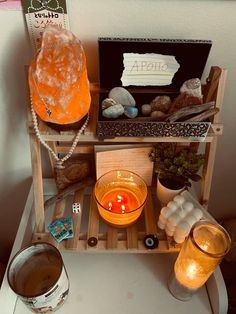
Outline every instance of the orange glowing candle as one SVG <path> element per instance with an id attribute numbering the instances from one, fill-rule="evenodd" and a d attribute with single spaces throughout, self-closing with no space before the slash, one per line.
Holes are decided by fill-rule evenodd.
<path id="1" fill-rule="evenodd" d="M 95 187 L 95 197 L 97 204 L 99 213 L 102 218 L 108 223 L 116 227 L 126 227 L 130 225 L 136 221 L 140 216 L 144 206 L 146 200 L 147 194 L 147 187 L 144 181 L 139 176 L 132 172 L 124 170 L 116 170 L 108 172 L 104 175 L 96 182 Z"/>
<path id="2" fill-rule="evenodd" d="M 219 224 L 206 221 L 200 221 L 194 225 L 188 237 L 182 246 L 174 267 L 174 274 L 169 282 L 169 288 L 172 294 L 177 298 L 181 300 L 187 300 L 191 298 L 192 294 L 205 284 L 208 279 L 220 263 L 222 259 L 229 250 L 231 241 L 229 236 L 225 229 L 221 226 Z"/>

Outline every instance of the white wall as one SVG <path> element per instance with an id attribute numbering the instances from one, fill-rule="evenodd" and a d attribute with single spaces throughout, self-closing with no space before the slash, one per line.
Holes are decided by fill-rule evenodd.
<path id="1" fill-rule="evenodd" d="M 182 0 L 176 1 L 164 0 L 67 0 L 71 30 L 82 40 L 87 56 L 88 69 L 90 81 L 97 81 L 98 77 L 97 44 L 97 38 L 101 36 L 171 38 L 212 39 L 213 45 L 204 75 L 205 79 L 211 65 L 218 65 L 229 70 L 227 82 L 224 106 L 221 115 L 224 126 L 224 135 L 219 138 L 210 206 L 210 210 L 216 218 L 235 215 L 235 207 L 234 202 L 236 171 L 234 161 L 236 157 L 236 147 L 234 138 L 236 110 L 235 106 L 236 92 L 235 84 L 236 62 L 235 54 L 236 48 L 236 21 L 235 17 L 236 7 L 236 1 L 218 1 Z M 30 182 L 31 170 L 27 131 L 25 125 L 26 120 L 25 108 L 26 90 L 24 70 L 24 65 L 30 63 L 30 49 L 22 12 L 18 11 L 0 11 L 0 65 L 1 69 L 0 78 L 0 174 L 0 257 L 8 253 L 13 241 Z"/>

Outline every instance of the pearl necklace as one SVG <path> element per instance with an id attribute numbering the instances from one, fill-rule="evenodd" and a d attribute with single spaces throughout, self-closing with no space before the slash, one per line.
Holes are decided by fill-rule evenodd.
<path id="1" fill-rule="evenodd" d="M 84 131 L 88 124 L 89 120 L 89 113 L 86 120 L 78 132 L 74 139 L 71 147 L 68 153 L 64 157 L 60 159 L 56 153 L 53 150 L 44 140 L 41 136 L 38 125 L 37 116 L 33 107 L 32 100 L 31 101 L 31 110 L 33 123 L 36 136 L 42 145 L 51 153 L 53 157 L 56 161 L 56 167 L 59 168 L 64 168 L 63 164 L 66 160 L 70 158 L 74 151 L 74 150 L 78 143 L 79 139 L 81 135 Z"/>

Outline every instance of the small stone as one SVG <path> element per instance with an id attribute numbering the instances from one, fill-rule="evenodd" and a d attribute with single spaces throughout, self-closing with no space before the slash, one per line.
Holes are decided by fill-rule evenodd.
<path id="1" fill-rule="evenodd" d="M 129 91 L 122 87 L 116 87 L 112 89 L 111 89 L 109 93 L 108 97 L 113 99 L 115 102 L 124 106 L 135 106 L 136 104 L 136 103 L 133 97 Z"/>
<path id="2" fill-rule="evenodd" d="M 103 110 L 112 106 L 113 106 L 117 104 L 112 98 L 105 98 L 102 102 L 102 110 Z"/>
<path id="3" fill-rule="evenodd" d="M 180 89 L 180 94 L 175 98 L 170 107 L 168 113 L 172 113 L 182 108 L 189 106 L 197 105 L 201 105 L 203 102 L 203 98 L 201 84 L 200 80 L 198 78 L 194 78 L 188 80 L 183 83 Z"/>
<path id="4" fill-rule="evenodd" d="M 154 99 L 152 100 L 150 104 L 152 112 L 153 111 L 161 111 L 165 113 L 167 113 L 170 107 L 171 103 L 171 98 L 168 96 L 164 95 L 162 96 L 158 96 Z"/>
<path id="5" fill-rule="evenodd" d="M 55 181 L 58 191 L 60 192 L 71 185 L 76 183 L 82 180 L 91 174 L 91 163 L 88 159 L 75 157 L 71 157 L 70 159 L 65 161 L 63 164 L 64 168 L 55 168 Z"/>
<path id="6" fill-rule="evenodd" d="M 106 109 L 102 111 L 102 115 L 107 118 L 110 118 L 115 119 L 122 115 L 124 112 L 124 107 L 120 104 L 116 104 L 116 105 L 109 107 Z"/>
<path id="7" fill-rule="evenodd" d="M 196 78 L 192 78 L 194 79 L 190 79 L 184 82 L 180 89 L 180 93 L 187 93 L 188 95 L 200 98 L 202 98 L 202 94 L 201 83 L 200 79 Z"/>
<path id="8" fill-rule="evenodd" d="M 147 116 L 149 116 L 151 113 L 151 108 L 150 104 L 144 104 L 144 106 L 143 104 L 141 108 L 142 114 L 142 115 Z"/>
<path id="9" fill-rule="evenodd" d="M 138 109 L 135 107 L 130 107 L 124 106 L 124 114 L 129 118 L 135 118 L 138 114 Z"/>
<path id="10" fill-rule="evenodd" d="M 163 120 L 165 118 L 166 114 L 161 111 L 154 111 L 151 113 L 151 117 L 157 120 Z"/>
<path id="11" fill-rule="evenodd" d="M 176 97 L 172 103 L 168 113 L 172 113 L 182 108 L 189 106 L 197 105 L 201 105 L 203 102 L 202 98 L 200 97 L 193 96 L 185 92 L 184 93 L 180 93 L 179 96 Z"/>

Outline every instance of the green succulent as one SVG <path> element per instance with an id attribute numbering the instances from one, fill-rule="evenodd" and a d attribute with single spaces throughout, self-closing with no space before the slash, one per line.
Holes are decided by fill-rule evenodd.
<path id="1" fill-rule="evenodd" d="M 149 155 L 150 160 L 154 163 L 154 171 L 158 174 L 158 178 L 172 180 L 186 186 L 191 186 L 191 181 L 197 181 L 201 179 L 201 177 L 198 173 L 201 167 L 204 163 L 205 158 L 203 154 L 198 154 L 195 148 L 193 148 L 190 146 L 181 146 L 176 143 L 160 143 L 155 145 Z"/>

